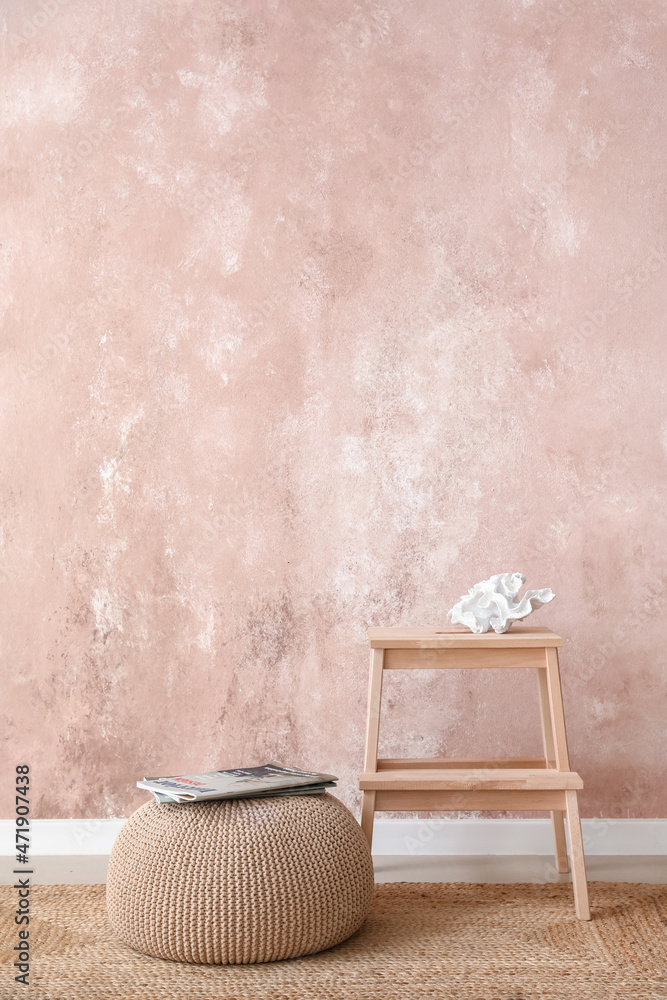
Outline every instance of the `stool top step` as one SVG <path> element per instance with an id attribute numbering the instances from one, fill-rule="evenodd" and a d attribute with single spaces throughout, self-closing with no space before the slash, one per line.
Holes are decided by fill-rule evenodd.
<path id="1" fill-rule="evenodd" d="M 536 626 L 513 626 L 507 633 L 499 634 L 492 631 L 482 634 L 474 634 L 464 626 L 445 625 L 424 627 L 375 627 L 367 629 L 371 648 L 532 648 L 559 647 L 563 645 L 563 639 L 549 629 Z"/>

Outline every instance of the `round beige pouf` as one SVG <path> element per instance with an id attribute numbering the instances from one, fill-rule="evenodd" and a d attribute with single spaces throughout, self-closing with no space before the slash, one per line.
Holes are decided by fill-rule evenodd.
<path id="1" fill-rule="evenodd" d="M 374 885 L 373 868 L 369 847 L 354 817 L 334 796 L 321 795 L 256 798 L 187 804 L 159 804 L 152 801 L 139 808 L 122 827 L 111 852 L 107 882 L 107 909 L 112 928 L 125 943 L 140 951 L 166 959 L 207 964 L 245 964 L 291 958 L 323 950 L 342 942 L 359 928 L 369 911 Z"/>

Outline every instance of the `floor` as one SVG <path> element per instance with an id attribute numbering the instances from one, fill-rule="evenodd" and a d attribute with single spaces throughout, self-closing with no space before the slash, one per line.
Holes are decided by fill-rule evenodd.
<path id="1" fill-rule="evenodd" d="M 150 1000 L 219 1000 L 232 997 L 247 1000 L 313 1000 L 464 1000 L 537 1000 L 665 1000 L 667 885 L 591 882 L 592 921 L 576 920 L 571 885 L 406 883 L 378 884 L 370 915 L 358 932 L 332 950 L 327 949 L 293 960 L 221 966 L 155 959 L 125 944 L 158 943 L 180 949 L 172 958 L 193 957 L 190 947 L 200 938 L 202 910 L 184 908 L 178 927 L 156 936 L 159 920 L 143 921 L 141 909 L 131 918 L 134 900 L 116 901 L 116 933 L 110 925 L 104 884 L 38 886 L 31 908 L 30 944 L 37 946 L 30 972 L 38 979 L 37 990 L 0 988 L 2 1000 L 41 996 L 49 1000 Z M 274 934 L 266 934 L 271 922 L 249 926 L 241 909 L 227 921 L 214 943 L 206 933 L 202 939 L 221 956 L 235 946 L 234 959 L 284 940 L 301 944 L 306 928 L 300 925 L 294 937 L 290 921 L 279 920 Z M 0 901 L 7 915 L 16 908 L 16 889 L 0 886 Z M 9 956 L 17 938 L 6 921 L 4 957 Z"/>
<path id="2" fill-rule="evenodd" d="M 456 882 L 487 883 L 566 882 L 570 880 L 570 875 L 557 873 L 551 856 L 505 856 L 379 855 L 374 857 L 376 882 Z M 105 882 L 108 856 L 56 856 L 31 858 L 31 884 L 55 885 L 62 884 L 100 884 Z M 591 856 L 586 859 L 587 873 L 589 881 L 645 883 L 667 884 L 667 858 L 663 856 L 631 856 L 617 857 Z M 13 873 L 14 858 L 3 856 L 0 860 L 0 885 L 11 885 L 18 876 Z"/>

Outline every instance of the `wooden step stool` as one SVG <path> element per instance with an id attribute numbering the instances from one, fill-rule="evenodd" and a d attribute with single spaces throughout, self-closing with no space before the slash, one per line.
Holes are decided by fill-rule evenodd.
<path id="1" fill-rule="evenodd" d="M 583 844 L 576 792 L 584 787 L 580 776 L 570 770 L 559 670 L 558 651 L 564 640 L 548 629 L 517 625 L 505 634 L 488 633 L 477 635 L 462 627 L 444 628 L 372 628 L 368 630 L 371 652 L 364 774 L 360 775 L 359 786 L 363 793 L 361 826 L 371 846 L 376 811 L 550 810 L 552 821 L 558 872 L 569 871 L 563 819 L 567 819 L 576 914 L 579 919 L 590 920 Z M 544 751 L 544 758 L 488 758 L 377 759 L 383 674 L 385 669 L 430 669 L 434 668 L 532 668 L 537 670 Z"/>

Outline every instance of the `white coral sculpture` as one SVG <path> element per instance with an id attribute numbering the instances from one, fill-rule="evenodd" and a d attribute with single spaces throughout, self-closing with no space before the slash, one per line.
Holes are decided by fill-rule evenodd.
<path id="1" fill-rule="evenodd" d="M 555 595 L 551 589 L 528 590 L 519 601 L 515 600 L 525 580 L 525 576 L 520 573 L 501 573 L 474 585 L 449 612 L 451 623 L 465 625 L 475 634 L 485 633 L 491 628 L 497 633 L 506 633 L 514 621 L 523 619 L 536 610 L 553 599 Z"/>

